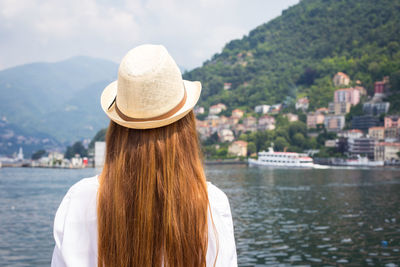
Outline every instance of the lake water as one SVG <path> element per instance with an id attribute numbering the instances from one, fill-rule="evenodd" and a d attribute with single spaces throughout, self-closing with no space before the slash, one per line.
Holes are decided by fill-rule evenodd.
<path id="1" fill-rule="evenodd" d="M 224 166 L 207 166 L 207 178 L 227 193 L 230 200 L 234 223 L 239 266 L 297 266 L 335 266 L 340 265 L 361 266 L 397 266 L 400 262 L 400 170 L 391 169 L 383 170 L 354 170 L 344 169 L 308 170 L 253 168 L 238 165 Z M 100 171 L 94 169 L 72 170 L 13 168 L 2 168 L 0 172 L 0 266 L 49 266 L 53 249 L 52 226 L 55 212 L 62 198 L 70 186 L 82 178 L 95 175 Z"/>

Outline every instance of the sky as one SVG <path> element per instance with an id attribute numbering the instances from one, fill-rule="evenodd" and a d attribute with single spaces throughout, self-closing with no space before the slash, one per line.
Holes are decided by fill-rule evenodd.
<path id="1" fill-rule="evenodd" d="M 225 44 L 231 40 L 241 38 L 254 28 L 280 15 L 282 11 L 299 2 L 299 0 L 201 0 L 194 1 L 172 0 L 14 0 L 0 0 L 0 70 L 14 66 L 39 61 L 46 61 L 53 62 L 63 60 L 73 56 L 81 55 L 107 59 L 117 62 L 132 48 L 143 43 L 163 44 L 171 54 L 181 68 L 188 70 L 201 66 L 203 62 L 216 53 L 220 52 Z"/>

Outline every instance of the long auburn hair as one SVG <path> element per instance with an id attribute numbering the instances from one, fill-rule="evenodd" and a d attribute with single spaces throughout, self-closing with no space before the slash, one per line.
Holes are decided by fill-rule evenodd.
<path id="1" fill-rule="evenodd" d="M 98 218 L 98 267 L 151 266 L 206 266 L 206 258 L 208 234 L 207 216 L 208 200 L 206 181 L 201 159 L 193 112 L 191 111 L 181 119 L 169 125 L 159 128 L 145 130 L 129 129 L 110 121 L 106 136 L 106 154 L 104 167 L 100 177 L 100 183 L 97 208 Z"/>

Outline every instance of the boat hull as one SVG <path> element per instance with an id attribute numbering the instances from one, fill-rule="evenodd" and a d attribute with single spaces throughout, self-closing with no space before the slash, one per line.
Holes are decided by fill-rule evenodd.
<path id="1" fill-rule="evenodd" d="M 265 162 L 253 159 L 248 159 L 248 162 L 250 166 L 267 166 L 272 167 L 291 168 L 314 168 L 314 164 L 312 163 L 290 163 L 286 162 L 282 163 L 275 163 Z"/>

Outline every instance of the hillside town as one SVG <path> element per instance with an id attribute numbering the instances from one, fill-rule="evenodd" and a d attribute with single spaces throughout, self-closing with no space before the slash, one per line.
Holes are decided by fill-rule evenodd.
<path id="1" fill-rule="evenodd" d="M 383 100 L 390 95 L 389 78 L 385 76 L 382 81 L 375 81 L 373 95 L 368 96 L 367 91 L 359 81 L 352 83 L 350 77 L 341 71 L 334 75 L 332 82 L 336 89 L 332 100 L 327 107 L 323 107 L 312 111 L 309 110 L 309 100 L 306 96 L 298 98 L 295 104 L 296 113 L 287 112 L 283 103 L 271 105 L 258 105 L 250 112 L 246 112 L 240 109 L 234 109 L 229 117 L 226 116 L 227 105 L 221 103 L 217 103 L 209 107 L 207 114 L 204 107 L 196 107 L 195 112 L 197 116 L 204 116 L 203 120 L 197 120 L 197 129 L 201 140 L 206 140 L 217 133 L 219 143 L 229 143 L 228 155 L 239 157 L 256 156 L 248 153 L 247 142 L 240 139 L 241 134 L 259 131 L 268 131 L 276 129 L 276 115 L 281 115 L 291 122 L 299 121 L 299 114 L 305 113 L 308 136 L 316 138 L 322 129 L 335 134 L 335 139 L 326 140 L 324 145 L 328 148 L 334 148 L 346 157 L 364 156 L 373 161 L 383 161 L 387 164 L 394 164 L 399 162 L 400 142 L 400 115 L 387 115 L 390 106 L 389 102 Z M 345 118 L 350 114 L 352 107 L 361 106 L 362 110 L 359 114 Z M 229 90 L 231 85 L 225 82 L 224 89 Z"/>
<path id="2" fill-rule="evenodd" d="M 294 104 L 294 110 L 283 103 L 277 103 L 273 105 L 256 105 L 250 112 L 237 108 L 233 109 L 227 117 L 228 106 L 220 102 L 210 106 L 207 111 L 203 106 L 195 106 L 196 125 L 200 140 L 217 150 L 222 146 L 226 147 L 226 154 L 218 154 L 212 158 L 217 160 L 226 159 L 244 159 L 257 156 L 257 149 L 249 147 L 250 143 L 242 139 L 243 135 L 260 132 L 276 131 L 278 117 L 286 119 L 289 124 L 303 120 L 307 128 L 307 137 L 316 138 L 324 132 L 330 133 L 331 139 L 324 140 L 324 147 L 336 152 L 334 157 L 318 158 L 320 149 L 309 148 L 302 151 L 312 157 L 319 163 L 329 165 L 341 165 L 343 158 L 358 158 L 363 157 L 368 161 L 382 162 L 386 165 L 400 165 L 400 115 L 388 115 L 390 104 L 383 100 L 390 95 L 389 77 L 384 77 L 382 81 L 375 81 L 373 95 L 368 95 L 367 90 L 362 86 L 360 81 L 352 82 L 349 76 L 342 72 L 337 72 L 332 79 L 332 84 L 338 88 L 334 91 L 332 100 L 327 107 L 321 107 L 314 110 L 309 109 L 310 104 L 307 96 L 299 97 Z M 89 140 L 83 144 L 76 142 L 80 149 L 71 151 L 68 156 L 60 151 L 48 151 L 40 150 L 33 154 L 31 159 L 25 159 L 22 147 L 11 157 L 0 157 L 0 163 L 4 166 L 22 166 L 52 168 L 72 168 L 101 167 L 104 160 L 105 142 L 94 142 L 93 148 L 88 148 Z M 231 90 L 231 84 L 224 82 L 224 90 Z M 356 107 L 360 107 L 361 111 L 352 114 L 352 110 Z M 283 151 L 290 151 L 290 147 L 284 146 Z"/>

